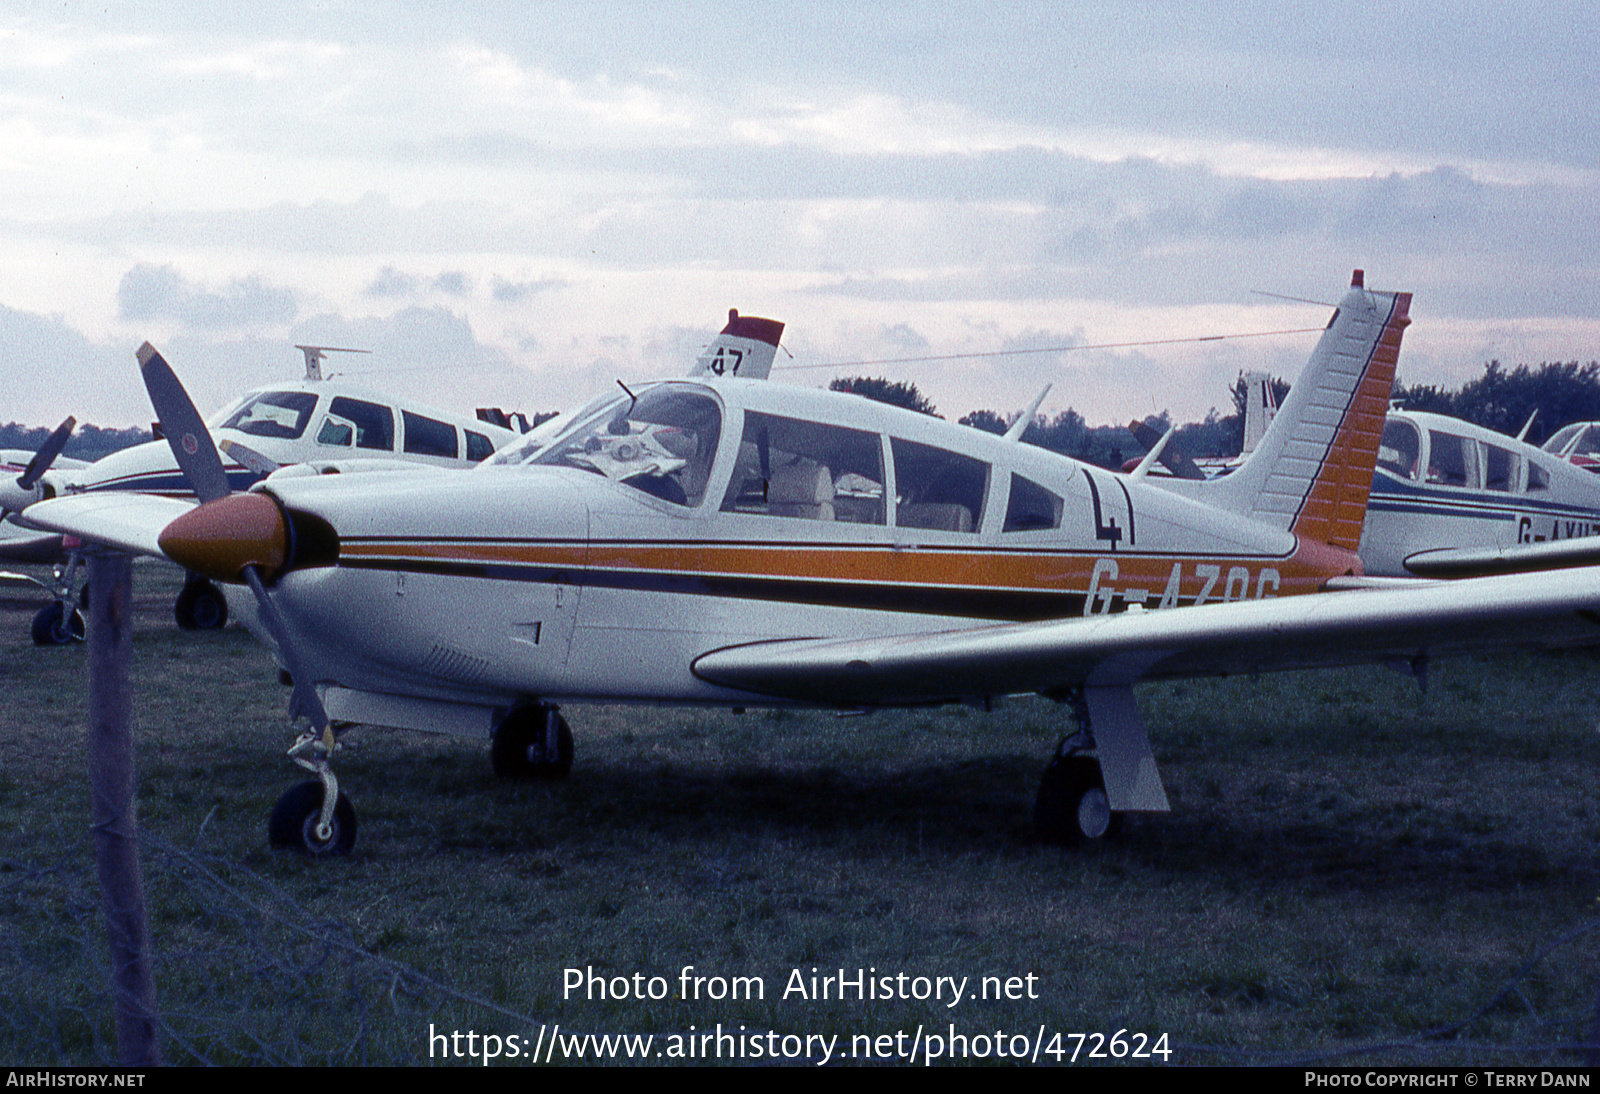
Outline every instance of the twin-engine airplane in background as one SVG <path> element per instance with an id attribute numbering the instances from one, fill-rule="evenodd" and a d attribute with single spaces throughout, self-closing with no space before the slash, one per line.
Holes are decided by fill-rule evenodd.
<path id="1" fill-rule="evenodd" d="M 479 410 L 477 420 L 322 376 L 321 363 L 328 354 L 366 351 L 300 344 L 305 360 L 305 379 L 254 389 L 220 409 L 205 423 L 230 458 L 223 471 L 230 489 L 244 490 L 279 468 L 295 464 L 320 470 L 383 466 L 372 461 L 395 461 L 458 469 L 471 468 L 513 439 L 529 432 L 527 422 L 494 409 Z M 34 502 L 61 495 L 110 491 L 144 493 L 188 499 L 195 497 L 167 442 L 159 440 L 113 453 L 92 464 L 57 457 L 75 422 L 68 418 L 36 453 L 0 452 L 0 558 L 16 562 L 54 562 L 64 554 L 60 536 L 27 529 L 25 512 Z M 734 375 L 763 380 L 770 371 L 782 325 L 764 319 L 740 318 L 735 310 L 723 330 L 698 358 L 691 375 Z M 0 579 L 41 586 L 55 598 L 34 617 L 31 636 L 38 645 L 64 644 L 83 637 L 83 621 L 73 592 L 79 557 L 73 552 L 48 584 L 24 574 L 0 574 Z M 220 590 L 205 577 L 191 574 L 174 605 L 175 618 L 182 629 L 215 629 L 227 624 L 228 607 Z"/>
<path id="2" fill-rule="evenodd" d="M 329 352 L 366 352 L 310 345 L 296 347 L 304 353 L 306 370 L 303 380 L 269 385 L 249 391 L 214 413 L 206 423 L 231 456 L 223 471 L 232 489 L 246 489 L 282 465 L 301 464 L 316 466 L 355 458 L 395 460 L 462 469 L 471 467 L 520 434 L 507 426 L 441 411 L 412 400 L 398 400 L 365 387 L 322 377 L 321 362 Z M 157 440 L 114 452 L 90 464 L 54 458 L 73 427 L 70 418 L 17 473 L 0 474 L 0 512 L 12 513 L 25 526 L 27 508 L 40 500 L 76 493 L 133 492 L 192 499 L 194 495 L 165 440 Z M 56 598 L 34 617 L 32 632 L 37 645 L 63 644 L 83 635 L 82 621 L 73 593 L 77 559 L 73 556 L 45 588 Z M 227 623 L 227 604 L 217 587 L 203 577 L 190 576 L 174 605 L 175 620 L 185 629 L 214 629 Z M 18 562 L 54 561 L 62 555 L 60 537 L 30 532 L 7 519 L 0 541 L 0 558 Z M 11 575 L 19 580 L 44 584 L 24 575 Z"/>
<path id="3" fill-rule="evenodd" d="M 144 346 L 140 362 L 166 433 L 203 503 L 197 508 L 159 497 L 54 499 L 29 512 L 38 524 L 128 550 L 164 555 L 227 586 L 239 617 L 268 643 L 295 683 L 290 715 L 311 722 L 290 755 L 319 776 L 282 797 L 269 824 L 272 843 L 317 853 L 349 851 L 357 820 L 328 763 L 344 728 L 361 723 L 489 736 L 500 775 L 559 777 L 571 766 L 573 742 L 559 704 L 586 701 L 858 709 L 962 702 L 987 707 L 1006 695 L 1038 693 L 1063 702 L 1075 721 L 1043 776 L 1034 815 L 1045 837 L 1067 841 L 1107 836 L 1123 813 L 1169 807 L 1131 687 L 1142 680 L 1393 660 L 1416 664 L 1437 653 L 1600 639 L 1600 571 L 1582 570 L 1366 590 L 1357 551 L 1410 295 L 1367 290 L 1359 270 L 1279 413 L 1243 466 L 1182 496 L 1147 481 L 1148 464 L 1123 477 L 1033 446 L 855 397 L 715 373 L 621 389 L 506 447 L 468 475 L 421 470 L 324 475 L 287 467 L 242 494 L 231 493 L 197 415 L 158 352 Z M 781 324 L 734 317 L 769 361 Z"/>

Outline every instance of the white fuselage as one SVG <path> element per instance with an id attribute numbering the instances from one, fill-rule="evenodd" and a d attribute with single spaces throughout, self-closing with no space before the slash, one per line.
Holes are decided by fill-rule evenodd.
<path id="1" fill-rule="evenodd" d="M 1422 552 L 1444 548 L 1500 548 L 1600 534 L 1600 478 L 1540 449 L 1470 423 L 1434 414 L 1390 410 L 1367 510 L 1360 552 L 1367 575 L 1410 576 L 1404 560 Z"/>
<path id="2" fill-rule="evenodd" d="M 523 700 L 596 699 L 739 704 L 753 697 L 702 681 L 692 670 L 697 657 L 728 646 L 794 637 L 861 637 L 1269 597 L 1313 590 L 1355 561 L 1347 552 L 1307 548 L 1292 534 L 1047 451 L 858 398 L 732 379 L 702 383 L 670 382 L 643 390 L 632 421 L 627 396 L 570 417 L 567 432 L 525 463 L 490 462 L 466 476 L 421 473 L 274 477 L 262 485 L 296 521 L 321 520 L 338 535 L 337 564 L 291 565 L 272 593 L 323 686 L 499 707 Z M 240 617 L 262 634 L 247 595 L 229 597 Z"/>

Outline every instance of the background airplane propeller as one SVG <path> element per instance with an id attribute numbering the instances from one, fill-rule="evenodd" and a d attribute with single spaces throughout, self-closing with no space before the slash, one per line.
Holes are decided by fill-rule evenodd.
<path id="1" fill-rule="evenodd" d="M 40 447 L 17 480 L 17 486 L 28 491 L 49 468 L 66 445 L 76 424 L 74 417 L 69 416 L 57 427 Z"/>
<path id="2" fill-rule="evenodd" d="M 22 496 L 18 496 L 8 488 L 0 493 L 5 499 L 5 504 L 0 504 L 0 519 L 4 519 L 12 512 L 23 508 L 35 498 L 30 495 L 34 486 L 54 462 L 66 445 L 76 424 L 74 417 L 69 416 L 54 430 L 29 461 L 22 473 L 15 481 L 15 486 Z"/>

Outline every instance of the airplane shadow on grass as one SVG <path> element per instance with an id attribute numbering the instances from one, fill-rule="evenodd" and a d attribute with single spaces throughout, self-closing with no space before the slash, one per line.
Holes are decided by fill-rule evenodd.
<path id="1" fill-rule="evenodd" d="M 471 756 L 429 768 L 362 764 L 361 782 L 390 788 L 389 803 L 372 802 L 374 826 L 412 827 L 402 838 L 460 851 L 497 853 L 540 852 L 586 839 L 638 854 L 696 854 L 727 833 L 744 842 L 809 843 L 819 852 L 866 860 L 879 855 L 1002 856 L 1047 867 L 1080 861 L 1146 874 L 1155 872 L 1251 885 L 1283 881 L 1320 888 L 1406 891 L 1463 888 L 1487 891 L 1596 882 L 1597 872 L 1579 834 L 1555 847 L 1482 818 L 1465 822 L 1446 808 L 1373 805 L 1301 795 L 1286 772 L 1282 791 L 1263 802 L 1205 802 L 1178 777 L 1172 814 L 1130 816 L 1120 837 L 1098 846 L 1058 848 L 1040 841 L 1032 829 L 1032 797 L 1040 772 L 1036 755 L 1020 754 L 869 770 L 792 760 L 764 766 L 748 761 L 695 765 L 679 759 L 608 759 L 599 747 L 580 760 L 567 783 L 495 784 Z M 438 811 L 419 815 L 411 804 L 418 798 L 437 803 Z"/>

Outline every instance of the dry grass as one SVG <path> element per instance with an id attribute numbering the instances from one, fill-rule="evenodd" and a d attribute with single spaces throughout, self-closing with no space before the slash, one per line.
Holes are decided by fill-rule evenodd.
<path id="1" fill-rule="evenodd" d="M 1278 1060 L 1354 1051 L 1353 1060 L 1504 1063 L 1570 1059 L 1594 1006 L 1597 878 L 1595 662 L 1586 654 L 1436 665 L 1427 695 L 1387 669 L 1163 686 L 1140 693 L 1176 810 L 1138 821 L 1121 844 L 1077 854 L 1039 845 L 1029 831 L 1033 785 L 1062 725 L 1057 707 L 1018 701 L 991 715 L 961 709 L 841 719 L 826 715 L 571 708 L 579 755 L 570 781 L 555 787 L 496 785 L 483 746 L 421 735 L 359 731 L 339 770 L 362 818 L 358 848 L 348 861 L 316 864 L 265 850 L 265 814 L 292 781 L 280 689 L 263 652 L 245 634 L 185 635 L 170 627 L 171 575 L 141 564 L 137 708 L 141 802 L 169 1060 L 425 1062 L 428 1025 L 520 1035 L 532 1019 L 596 1033 L 704 1030 L 718 1023 L 800 1033 L 883 1033 L 956 1023 L 963 1031 L 1167 1032 L 1179 1062 Z M 0 856 L 0 1057 L 12 1063 L 95 1062 L 108 1054 L 110 1021 L 85 816 L 82 650 L 34 650 L 23 637 L 32 601 L 0 603 L 4 841 Z M 1038 975 L 1038 999 L 963 1003 L 807 1002 L 778 998 L 792 968 L 934 975 Z M 563 968 L 675 977 L 687 963 L 707 974 L 763 976 L 763 1002 L 563 1000 Z M 1581 932 L 1522 974 L 1530 958 L 1572 931 Z"/>

